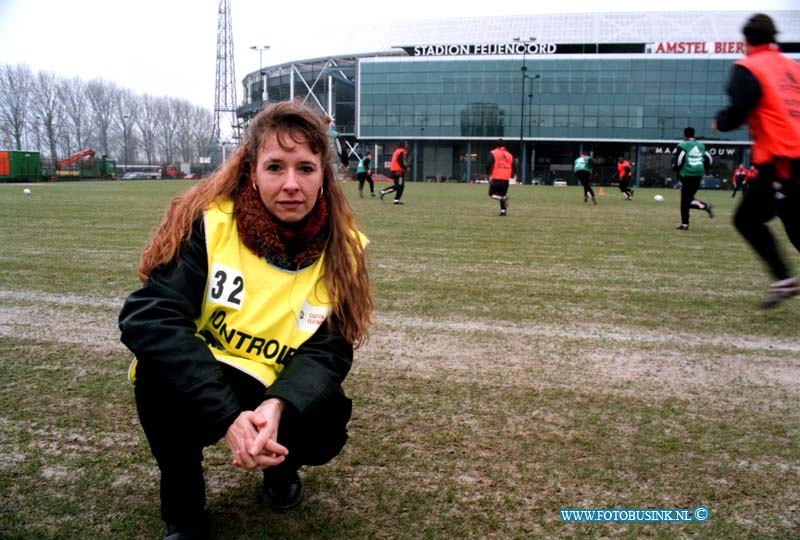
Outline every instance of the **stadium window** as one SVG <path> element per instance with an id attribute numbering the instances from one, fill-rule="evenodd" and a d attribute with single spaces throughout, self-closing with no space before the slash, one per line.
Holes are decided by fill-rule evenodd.
<path id="1" fill-rule="evenodd" d="M 642 106 L 637 106 L 631 105 L 629 111 L 630 109 L 629 118 L 629 127 L 634 128 L 643 128 L 643 122 L 644 112 Z"/>

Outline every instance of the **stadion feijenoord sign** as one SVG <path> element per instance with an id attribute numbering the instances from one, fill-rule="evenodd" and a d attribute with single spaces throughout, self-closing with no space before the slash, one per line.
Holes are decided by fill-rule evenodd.
<path id="1" fill-rule="evenodd" d="M 512 42 L 506 43 L 466 44 L 428 45 L 401 47 L 411 56 L 471 56 L 492 55 L 555 54 L 557 50 L 557 45 L 553 43 L 525 42 Z"/>
<path id="2" fill-rule="evenodd" d="M 550 42 L 534 42 L 485 43 L 414 45 L 401 47 L 409 56 L 420 57 L 485 56 L 527 55 L 590 54 L 670 54 L 693 55 L 735 54 L 744 54 L 744 43 L 734 41 L 667 41 L 651 43 L 578 43 L 558 44 Z"/>

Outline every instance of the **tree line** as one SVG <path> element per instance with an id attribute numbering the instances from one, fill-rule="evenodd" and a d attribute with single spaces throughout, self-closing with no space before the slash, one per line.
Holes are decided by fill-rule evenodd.
<path id="1" fill-rule="evenodd" d="M 198 158 L 208 156 L 208 146 L 214 121 L 211 111 L 177 98 L 136 94 L 111 82 L 100 79 L 85 81 L 78 77 L 68 78 L 44 71 L 33 73 L 28 65 L 0 65 L 0 131 L 9 149 L 39 151 L 44 158 L 59 159 L 89 147 L 99 154 L 108 155 L 118 162 L 155 164 L 179 162 L 197 162 Z"/>

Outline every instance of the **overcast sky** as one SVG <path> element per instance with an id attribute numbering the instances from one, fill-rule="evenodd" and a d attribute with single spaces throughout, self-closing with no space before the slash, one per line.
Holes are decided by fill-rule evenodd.
<path id="1" fill-rule="evenodd" d="M 214 95 L 218 0 L 139 0 L 122 2 L 113 0 L 0 0 L 0 63 L 29 65 L 34 72 L 41 70 L 86 80 L 102 78 L 139 93 L 182 98 L 210 109 L 214 109 Z M 259 68 L 259 54 L 248 48 L 253 45 L 271 45 L 263 54 L 264 65 L 302 59 L 321 51 L 321 43 L 333 43 L 341 30 L 366 25 L 373 21 L 434 19 L 494 15 L 642 10 L 765 10 L 798 9 L 800 0 L 762 0 L 757 3 L 727 0 L 669 0 L 660 2 L 560 0 L 548 3 L 541 0 L 502 0 L 498 2 L 463 0 L 381 0 L 374 2 L 303 0 L 231 0 L 231 5 L 237 93 L 241 102 L 241 81 L 246 74 Z"/>

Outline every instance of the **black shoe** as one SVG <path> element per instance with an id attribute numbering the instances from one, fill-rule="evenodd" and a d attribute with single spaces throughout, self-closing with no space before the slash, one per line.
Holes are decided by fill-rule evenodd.
<path id="1" fill-rule="evenodd" d="M 290 510 L 299 505 L 303 497 L 303 487 L 297 471 L 293 471 L 286 473 L 283 471 L 278 471 L 272 475 L 268 468 L 264 473 L 264 482 L 262 487 L 261 496 L 262 500 L 273 510 L 282 512 Z"/>
<path id="2" fill-rule="evenodd" d="M 506 216 L 507 214 L 507 210 L 505 209 L 503 209 L 501 210 L 499 215 L 502 216 Z"/>
<path id="3" fill-rule="evenodd" d="M 205 540 L 207 537 L 207 527 L 205 523 L 195 525 L 187 527 L 166 522 L 163 540 Z"/>
<path id="4" fill-rule="evenodd" d="M 380 200 L 383 201 L 385 194 L 383 191 L 380 191 Z"/>
<path id="5" fill-rule="evenodd" d="M 708 214 L 710 218 L 714 218 L 714 214 L 713 210 L 714 206 L 712 203 L 706 203 L 706 207 L 705 209 Z"/>
<path id="6" fill-rule="evenodd" d="M 682 224 L 677 227 L 677 230 L 688 230 L 689 228 L 688 224 Z"/>
<path id="7" fill-rule="evenodd" d="M 371 192 L 371 196 L 374 197 L 375 197 L 375 193 L 373 192 Z"/>

